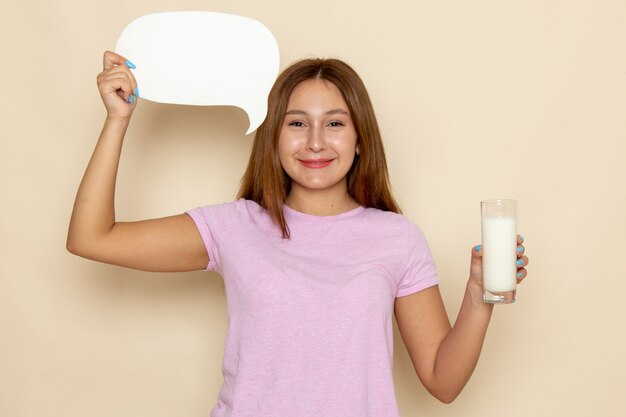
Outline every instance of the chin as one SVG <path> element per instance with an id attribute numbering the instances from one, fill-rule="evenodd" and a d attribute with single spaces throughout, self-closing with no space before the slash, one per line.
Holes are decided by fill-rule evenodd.
<path id="1" fill-rule="evenodd" d="M 292 187 L 294 183 L 295 184 L 304 189 L 314 191 L 330 190 L 338 187 L 342 187 L 346 188 L 347 186 L 345 181 L 339 180 L 335 181 L 331 180 L 326 181 L 314 180 L 306 180 L 300 181 L 292 179 Z"/>

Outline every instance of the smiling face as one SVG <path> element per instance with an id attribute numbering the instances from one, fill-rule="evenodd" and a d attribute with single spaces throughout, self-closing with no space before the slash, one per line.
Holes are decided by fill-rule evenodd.
<path id="1" fill-rule="evenodd" d="M 324 197 L 330 199 L 348 198 L 346 176 L 354 161 L 357 142 L 357 136 L 348 107 L 339 90 L 333 83 L 322 79 L 311 79 L 302 82 L 296 86 L 290 96 L 278 143 L 278 149 L 281 165 L 292 181 L 290 197 L 296 194 L 302 196 L 307 193 L 325 193 Z"/>

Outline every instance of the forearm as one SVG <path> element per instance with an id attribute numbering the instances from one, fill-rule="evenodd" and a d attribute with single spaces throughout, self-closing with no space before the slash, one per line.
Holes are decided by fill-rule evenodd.
<path id="1" fill-rule="evenodd" d="M 93 154 L 85 172 L 77 193 L 69 227 L 67 245 L 68 249 L 73 252 L 78 249 L 84 242 L 100 236 L 110 230 L 115 223 L 114 199 L 116 178 L 124 136 L 128 125 L 128 120 L 107 118 Z"/>
<path id="2" fill-rule="evenodd" d="M 478 361 L 492 313 L 493 305 L 482 302 L 481 292 L 479 288 L 474 288 L 468 284 L 460 310 L 454 326 L 443 340 L 438 350 L 433 371 L 433 386 L 432 391 L 436 392 L 438 398 L 445 402 L 451 402 L 460 393 L 472 374 Z"/>

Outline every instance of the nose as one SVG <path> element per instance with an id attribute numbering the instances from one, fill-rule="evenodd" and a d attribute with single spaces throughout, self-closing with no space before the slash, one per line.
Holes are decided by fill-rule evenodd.
<path id="1" fill-rule="evenodd" d="M 307 140 L 306 149 L 316 153 L 326 149 L 326 144 L 322 128 L 314 127 L 309 130 Z"/>

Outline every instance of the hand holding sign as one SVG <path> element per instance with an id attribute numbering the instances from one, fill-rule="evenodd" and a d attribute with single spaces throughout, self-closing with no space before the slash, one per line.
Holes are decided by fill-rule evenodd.
<path id="1" fill-rule="evenodd" d="M 265 119 L 267 112 L 267 96 L 278 73 L 279 65 L 279 54 L 276 40 L 266 27 L 254 20 L 239 16 L 210 12 L 172 12 L 147 15 L 134 20 L 126 27 L 117 43 L 116 52 L 130 59 L 137 66 L 133 70 L 142 98 L 161 103 L 210 106 L 215 105 L 231 105 L 242 108 L 247 113 L 249 120 L 248 134 L 257 128 Z"/>

